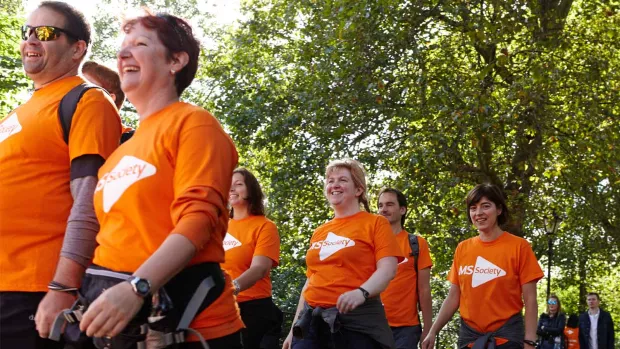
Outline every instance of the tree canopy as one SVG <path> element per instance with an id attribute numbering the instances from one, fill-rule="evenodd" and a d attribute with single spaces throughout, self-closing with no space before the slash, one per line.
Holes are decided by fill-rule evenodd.
<path id="1" fill-rule="evenodd" d="M 199 11 L 199 1 L 157 1 L 145 3 L 155 11 L 165 10 L 192 19 L 210 44 L 203 47 L 199 75 L 184 98 L 213 111 L 238 145 L 242 163 L 258 176 L 267 194 L 268 212 L 279 228 L 282 244 L 281 263 L 272 276 L 277 304 L 292 312 L 304 279 L 306 247 L 313 230 L 333 215 L 322 195 L 324 170 L 329 159 L 355 157 L 366 166 L 371 186 L 372 207 L 376 209 L 376 190 L 387 185 L 402 189 L 410 202 L 406 230 L 423 235 L 429 242 L 434 262 L 432 283 L 435 313 L 448 291 L 446 278 L 457 243 L 476 234 L 467 222 L 464 196 L 476 183 L 491 182 L 503 188 L 512 216 L 505 229 L 530 241 L 542 265 L 548 266 L 548 239 L 552 237 L 552 292 L 558 293 L 569 313 L 584 309 L 585 293 L 595 290 L 601 294 L 604 308 L 611 311 L 620 327 L 620 302 L 613 297 L 620 287 L 620 3 L 595 0 L 402 0 L 245 0 L 239 24 L 226 29 L 216 27 L 209 13 Z M 21 70 L 18 47 L 21 8 L 16 1 L 0 17 L 0 110 L 3 116 L 18 103 L 18 95 L 29 84 Z M 97 60 L 115 59 L 119 21 L 105 9 L 116 0 L 104 0 L 93 22 L 97 36 L 92 55 Z M 455 343 L 456 323 L 449 324 L 437 347 L 447 347 Z M 545 223 L 554 213 L 562 219 L 556 234 L 549 235 Z M 146 2 L 131 0 L 124 8 L 138 7 Z M 539 297 L 543 300 L 546 278 L 539 285 Z"/>

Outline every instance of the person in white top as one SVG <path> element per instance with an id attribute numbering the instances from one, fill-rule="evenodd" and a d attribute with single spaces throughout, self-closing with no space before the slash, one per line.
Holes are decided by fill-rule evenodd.
<path id="1" fill-rule="evenodd" d="M 600 303 L 600 299 L 597 293 L 590 292 L 587 296 L 586 301 L 589 309 L 580 315 L 579 324 L 580 329 L 579 334 L 580 347 L 584 349 L 614 349 L 614 326 L 613 321 L 609 313 L 599 308 Z"/>

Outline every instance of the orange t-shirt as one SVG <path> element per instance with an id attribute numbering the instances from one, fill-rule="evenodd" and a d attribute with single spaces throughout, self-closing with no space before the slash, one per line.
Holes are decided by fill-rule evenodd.
<path id="1" fill-rule="evenodd" d="M 61 99 L 74 87 L 84 82 L 82 78 L 75 76 L 56 81 L 34 92 L 29 100 L 0 121 L 0 245 L 0 291 L 46 292 L 48 283 L 52 280 L 59 258 L 68 219 L 73 203 L 70 187 L 70 162 L 81 155 L 96 154 L 106 159 L 118 146 L 121 133 L 121 121 L 113 102 L 108 95 L 97 89 L 91 89 L 83 95 L 74 113 L 68 146 L 65 142 L 57 110 Z"/>
<path id="2" fill-rule="evenodd" d="M 537 281 L 543 277 L 543 273 L 528 241 L 504 231 L 500 237 L 491 242 L 484 242 L 478 237 L 471 238 L 460 243 L 455 252 L 453 264 L 448 276 L 448 280 L 460 288 L 460 315 L 467 324 L 478 331 L 484 333 L 492 332 L 499 328 L 512 316 L 522 311 L 524 305 L 522 298 L 522 285 L 530 282 Z M 502 339 L 497 341 L 499 346 L 507 341 Z"/>
<path id="3" fill-rule="evenodd" d="M 197 251 L 190 264 L 202 262 L 224 262 L 224 252 L 222 243 L 228 224 L 227 199 L 232 172 L 237 163 L 238 157 L 233 143 L 215 118 L 204 109 L 188 104 L 178 102 L 168 106 L 142 121 L 134 136 L 117 149 L 99 171 L 99 180 L 94 197 L 95 210 L 100 223 L 100 231 L 96 238 L 99 245 L 95 251 L 94 263 L 112 270 L 123 272 L 133 272 L 153 254 L 170 234 L 181 234 L 195 244 Z M 207 340 L 231 334 L 243 327 L 234 298 L 231 280 L 227 275 L 225 291 L 217 300 L 195 319 L 191 326 L 201 332 Z"/>
<path id="4" fill-rule="evenodd" d="M 409 241 L 409 234 L 404 230 L 395 236 L 398 243 L 406 259 L 399 263 L 396 276 L 389 284 L 387 288 L 381 295 L 381 299 L 383 303 L 389 325 L 393 327 L 411 326 L 415 326 L 420 324 L 418 313 L 417 275 L 414 265 L 414 259 L 411 255 L 411 247 Z M 420 270 L 432 267 L 432 262 L 427 241 L 418 235 L 419 252 L 418 259 L 418 270 Z"/>
<path id="5" fill-rule="evenodd" d="M 240 220 L 230 219 L 228 226 L 228 230 L 223 243 L 226 261 L 221 267 L 234 279 L 238 278 L 244 272 L 249 269 L 254 256 L 265 256 L 272 260 L 272 267 L 276 267 L 279 261 L 280 243 L 279 235 L 276 225 L 264 216 L 250 216 Z M 272 288 L 270 276 L 269 274 L 255 283 L 252 287 L 241 292 L 237 296 L 237 302 L 243 302 L 251 300 L 271 297 L 272 293 Z"/>
<path id="6" fill-rule="evenodd" d="M 359 288 L 376 270 L 376 262 L 385 257 L 397 256 L 399 262 L 405 259 L 386 218 L 363 211 L 344 218 L 335 218 L 317 228 L 310 241 L 310 246 L 306 256 L 308 285 L 304 293 L 305 300 L 311 307 L 334 307 L 339 296 L 344 293 Z"/>
<path id="7" fill-rule="evenodd" d="M 564 332 L 565 338 L 566 336 L 566 341 L 567 349 L 580 349 L 579 338 L 579 328 L 575 328 L 565 327 Z"/>

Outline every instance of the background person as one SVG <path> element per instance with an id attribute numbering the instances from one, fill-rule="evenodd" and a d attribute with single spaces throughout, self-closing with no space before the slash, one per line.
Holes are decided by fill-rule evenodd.
<path id="1" fill-rule="evenodd" d="M 86 80 L 105 89 L 113 99 L 118 110 L 120 110 L 125 100 L 125 95 L 121 88 L 121 84 L 119 74 L 113 70 L 105 66 L 92 61 L 88 61 L 83 64 L 82 69 L 82 74 Z"/>
<path id="2" fill-rule="evenodd" d="M 529 243 L 524 239 L 504 231 L 499 227 L 508 220 L 508 211 L 502 192 L 498 187 L 490 184 L 479 184 L 468 193 L 466 200 L 469 214 L 467 218 L 478 230 L 479 235 L 459 243 L 455 252 L 453 264 L 448 276 L 451 286 L 449 292 L 429 333 L 423 343 L 423 349 L 433 349 L 436 335 L 459 309 L 461 317 L 458 346 L 462 348 L 472 343 L 474 349 L 485 348 L 488 341 L 495 342 L 501 349 L 534 348 L 536 337 L 537 305 L 536 296 L 536 282 L 543 277 L 543 273 Z M 525 304 L 525 316 L 520 314 Z"/>
<path id="3" fill-rule="evenodd" d="M 385 188 L 380 191 L 378 201 L 378 213 L 388 219 L 402 252 L 406 258 L 403 262 L 399 263 L 396 276 L 389 284 L 387 288 L 381 295 L 381 299 L 384 305 L 388 322 L 392 330 L 397 349 L 417 349 L 420 341 L 428 332 L 432 324 L 432 301 L 430 285 L 430 275 L 432 264 L 428 244 L 424 238 L 418 235 L 417 240 L 419 253 L 416 260 L 412 255 L 412 249 L 409 238 L 410 234 L 403 228 L 407 212 L 407 200 L 403 193 L 393 188 Z M 418 313 L 418 305 L 420 305 L 424 322 L 424 330 L 422 330 Z"/>
<path id="4" fill-rule="evenodd" d="M 85 268 L 90 264 L 96 243 L 95 236 L 99 228 L 92 204 L 98 169 L 118 145 L 121 132 L 120 118 L 110 98 L 102 91 L 92 90 L 85 93 L 73 116 L 73 124 L 68 143 L 65 142 L 58 114 L 59 102 L 71 90 L 85 81 L 77 75 L 79 67 L 87 52 L 91 37 L 90 27 L 83 14 L 64 2 L 43 1 L 28 17 L 22 29 L 20 52 L 25 73 L 33 81 L 35 90 L 30 99 L 12 112 L 0 122 L 0 238 L 3 244 L 0 253 L 0 348 L 57 348 L 63 344 L 47 340 L 53 321 L 60 311 L 71 306 L 75 300 L 75 290 L 80 284 Z"/>
<path id="5" fill-rule="evenodd" d="M 558 297 L 554 294 L 551 294 L 547 301 L 547 313 L 541 314 L 537 328 L 537 333 L 539 337 L 540 349 L 561 349 L 565 348 L 565 341 L 563 335 L 566 321 L 566 317 L 564 313 L 562 313 L 561 303 Z"/>
<path id="6" fill-rule="evenodd" d="M 242 331 L 244 349 L 259 349 L 266 334 L 271 330 L 281 326 L 282 313 L 273 302 L 270 270 L 278 265 L 280 249 L 280 239 L 276 225 L 265 217 L 265 210 L 263 202 L 264 196 L 259 183 L 255 176 L 245 168 L 234 169 L 229 196 L 229 203 L 231 207 L 231 217 L 224 243 L 226 262 L 221 266 L 232 278 L 241 314 L 245 327 Z M 273 342 L 278 342 L 279 338 L 269 338 Z"/>
<path id="7" fill-rule="evenodd" d="M 572 314 L 568 318 L 566 326 L 564 332 L 565 341 L 567 349 L 580 349 L 579 338 L 579 319 L 578 315 Z"/>
<path id="8" fill-rule="evenodd" d="M 614 348 L 615 339 L 613 319 L 609 313 L 600 308 L 600 299 L 597 293 L 591 292 L 587 294 L 586 301 L 588 306 L 588 310 L 579 316 L 579 339 L 581 348 L 586 349 L 610 349 Z"/>
<path id="9" fill-rule="evenodd" d="M 200 270 L 224 261 L 223 239 L 228 225 L 227 197 L 232 174 L 237 162 L 237 153 L 233 143 L 213 116 L 202 108 L 179 101 L 179 96 L 189 85 L 196 74 L 199 56 L 199 45 L 188 23 L 175 16 L 163 14 L 155 15 L 148 14 L 126 22 L 123 28 L 125 36 L 117 56 L 122 88 L 135 107 L 140 118 L 140 126 L 131 141 L 121 145 L 102 167 L 94 199 L 97 216 L 101 225 L 97 238 L 99 245 L 95 251 L 94 266 L 88 270 L 82 288 L 89 305 L 79 327 L 99 345 L 129 347 L 144 339 L 140 334 L 149 312 L 150 296 L 166 285 L 166 291 L 191 295 L 195 289 L 169 288 L 168 281 L 188 270 Z M 218 298 L 193 320 L 191 327 L 202 335 L 212 349 L 242 348 L 240 330 L 243 326 L 235 301 L 230 277 L 224 273 L 225 283 Z M 131 274 L 131 278 L 123 282 L 100 276 L 104 270 L 108 276 L 118 272 Z M 202 343 L 182 343 L 179 348 L 202 348 Z M 217 264 L 217 273 L 222 273 Z"/>
<path id="10" fill-rule="evenodd" d="M 317 228 L 312 236 L 306 258 L 307 270 L 307 280 L 302 291 L 292 328 L 284 343 L 283 348 L 305 349 L 313 349 L 333 347 L 341 349 L 392 348 L 394 343 L 379 296 L 396 274 L 398 260 L 403 260 L 401 251 L 386 219 L 370 213 L 367 199 L 365 174 L 361 164 L 354 160 L 346 159 L 333 161 L 327 166 L 324 193 L 335 214 L 335 218 Z M 366 212 L 360 210 L 360 205 L 364 205 Z"/>

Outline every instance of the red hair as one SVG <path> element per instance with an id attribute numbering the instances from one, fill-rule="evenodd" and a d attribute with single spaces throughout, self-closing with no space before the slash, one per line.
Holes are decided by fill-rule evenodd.
<path id="1" fill-rule="evenodd" d="M 173 54 L 181 52 L 186 52 L 189 57 L 188 63 L 175 76 L 175 87 L 179 96 L 191 83 L 196 75 L 200 50 L 200 45 L 197 39 L 194 37 L 192 28 L 186 21 L 178 17 L 167 14 L 159 14 L 155 15 L 147 11 L 147 15 L 127 20 L 123 25 L 123 32 L 128 33 L 135 24 L 138 23 L 147 28 L 156 32 L 159 39 L 167 50 L 169 60 L 173 60 Z"/>

